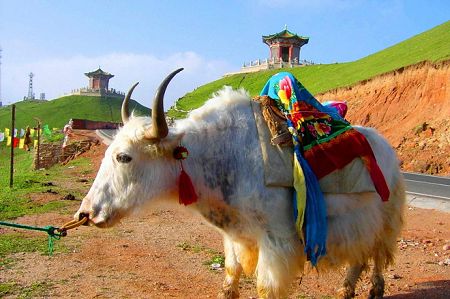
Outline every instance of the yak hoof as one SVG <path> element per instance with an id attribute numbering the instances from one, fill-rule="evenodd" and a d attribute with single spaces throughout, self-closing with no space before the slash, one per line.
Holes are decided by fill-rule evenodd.
<path id="1" fill-rule="evenodd" d="M 348 288 L 342 287 L 337 292 L 338 298 L 345 299 L 351 299 L 355 297 L 355 293 L 354 290 L 349 290 Z"/>
<path id="2" fill-rule="evenodd" d="M 239 298 L 239 292 L 235 291 L 231 289 L 224 289 L 219 292 L 217 298 L 220 299 L 235 299 Z"/>
<path id="3" fill-rule="evenodd" d="M 368 299 L 382 299 L 384 295 L 385 294 L 378 295 L 380 294 L 374 294 L 377 293 L 373 290 L 375 289 L 371 289 L 369 294 Z"/>
<path id="4" fill-rule="evenodd" d="M 370 290 L 368 298 L 371 299 L 379 299 L 383 298 L 384 294 L 385 284 L 384 279 L 382 276 L 376 275 L 372 278 L 372 287 Z"/>

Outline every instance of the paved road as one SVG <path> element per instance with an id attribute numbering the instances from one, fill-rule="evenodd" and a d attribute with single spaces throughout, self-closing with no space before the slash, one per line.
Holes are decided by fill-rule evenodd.
<path id="1" fill-rule="evenodd" d="M 406 189 L 408 194 L 420 196 L 432 197 L 444 200 L 450 200 L 450 178 L 433 176 L 421 174 L 411 173 L 403 173 L 405 179 Z"/>

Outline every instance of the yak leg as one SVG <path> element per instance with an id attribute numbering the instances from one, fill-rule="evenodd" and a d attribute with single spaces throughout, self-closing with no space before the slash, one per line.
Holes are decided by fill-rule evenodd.
<path id="1" fill-rule="evenodd" d="M 225 265 L 226 275 L 222 288 L 218 295 L 218 298 L 229 299 L 239 298 L 239 282 L 240 276 L 242 272 L 242 267 L 238 261 L 237 258 L 233 242 L 230 237 L 224 236 Z"/>
<path id="2" fill-rule="evenodd" d="M 256 273 L 257 275 L 257 290 L 260 298 L 284 298 L 288 289 L 290 284 L 296 275 L 300 273 L 305 261 L 305 257 L 298 241 L 298 240 L 279 239 L 277 240 L 272 239 L 272 240 L 268 242 L 266 241 L 259 245 L 259 255 Z"/>
<path id="3" fill-rule="evenodd" d="M 344 281 L 343 286 L 338 292 L 340 298 L 350 299 L 355 297 L 355 290 L 356 284 L 362 272 L 367 266 L 364 264 L 358 264 L 354 265 L 351 265 L 347 270 L 347 272 L 346 277 Z"/>
<path id="4" fill-rule="evenodd" d="M 374 267 L 373 272 L 371 278 L 372 287 L 370 290 L 369 297 L 370 299 L 374 299 L 383 298 L 384 294 L 385 280 L 384 282 L 383 271 L 385 263 L 384 258 L 382 258 L 379 254 L 375 254 L 374 259 Z"/>
<path id="5" fill-rule="evenodd" d="M 403 180 L 400 179 L 392 192 L 388 202 L 384 203 L 383 206 L 385 218 L 385 224 L 383 232 L 383 238 L 376 243 L 373 250 L 374 269 L 371 277 L 372 289 L 371 287 L 369 298 L 383 298 L 385 285 L 383 274 L 383 270 L 387 268 L 387 266 L 393 263 L 395 253 L 397 244 L 396 240 L 399 235 L 404 222 L 403 215 L 403 210 L 405 206 L 405 189 Z"/>

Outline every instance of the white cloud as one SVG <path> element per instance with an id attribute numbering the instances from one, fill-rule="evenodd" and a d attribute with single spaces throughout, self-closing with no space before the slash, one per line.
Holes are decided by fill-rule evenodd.
<path id="1" fill-rule="evenodd" d="M 28 75 L 31 71 L 35 74 L 33 82 L 34 93 L 38 99 L 40 92 L 45 92 L 47 99 L 53 99 L 78 88 L 88 86 L 88 79 L 83 73 L 100 68 L 115 75 L 110 81 L 110 87 L 125 92 L 135 82 L 139 80 L 140 84 L 134 91 L 133 97 L 146 107 L 150 106 L 155 90 L 164 77 L 176 68 L 182 67 L 186 69 L 176 76 L 167 90 L 165 108 L 170 107 L 179 97 L 203 84 L 221 77 L 224 73 L 235 70 L 237 68 L 222 60 L 208 60 L 193 52 L 183 52 L 164 57 L 158 57 L 148 54 L 124 53 L 112 53 L 97 57 L 78 56 L 67 58 L 56 58 L 21 64 L 11 65 L 4 61 L 2 67 L 2 91 L 3 105 L 19 100 L 26 96 L 28 91 Z"/>

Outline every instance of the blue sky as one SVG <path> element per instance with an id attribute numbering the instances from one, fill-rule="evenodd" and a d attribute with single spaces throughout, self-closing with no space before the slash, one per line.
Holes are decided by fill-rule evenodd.
<path id="1" fill-rule="evenodd" d="M 94 70 L 99 66 L 104 70 L 115 74 L 109 86 L 125 92 L 136 80 L 142 82 L 133 95 L 140 102 L 148 107 L 157 85 L 166 74 L 177 67 L 185 67 L 185 71 L 177 75 L 167 92 L 167 107 L 184 94 L 207 82 L 220 78 L 224 73 L 237 70 L 246 62 L 268 57 L 268 47 L 261 42 L 261 36 L 281 31 L 286 24 L 291 32 L 310 37 L 309 43 L 302 48 L 301 58 L 320 63 L 352 61 L 364 57 L 438 25 L 450 19 L 450 1 L 380 0 L 307 0 L 190 1 L 150 1 L 86 0 L 66 1 L 0 0 L 0 45 L 2 49 L 1 84 L 1 96 L 4 105 L 20 100 L 28 93 L 28 72 L 34 72 L 34 91 L 37 97 L 43 91 L 49 100 L 72 90 L 87 85 L 87 79 L 83 73 Z"/>

